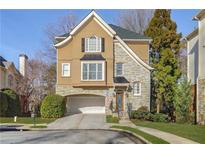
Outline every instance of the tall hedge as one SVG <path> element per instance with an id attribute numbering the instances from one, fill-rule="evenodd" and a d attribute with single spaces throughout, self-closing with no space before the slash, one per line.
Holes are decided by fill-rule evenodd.
<path id="1" fill-rule="evenodd" d="M 14 90 L 6 88 L 7 89 L 2 89 L 2 92 L 7 96 L 8 106 L 6 113 L 7 118 L 8 117 L 12 117 L 17 115 L 18 116 L 19 116 L 21 112 L 20 103 L 19 97 L 18 95 Z"/>
<path id="2" fill-rule="evenodd" d="M 63 96 L 57 95 L 50 95 L 46 96 L 42 102 L 40 110 L 41 114 L 41 117 L 46 118 L 57 118 L 61 117 L 65 114 L 66 108 L 66 102 Z"/>
<path id="3" fill-rule="evenodd" d="M 6 116 L 6 112 L 8 108 L 8 104 L 7 95 L 0 91 L 0 116 Z"/>

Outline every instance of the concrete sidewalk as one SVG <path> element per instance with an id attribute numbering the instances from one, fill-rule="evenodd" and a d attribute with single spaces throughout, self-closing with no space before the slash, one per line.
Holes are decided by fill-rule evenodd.
<path id="1" fill-rule="evenodd" d="M 134 128 L 136 128 L 148 134 L 155 136 L 164 140 L 170 143 L 171 144 L 200 144 L 196 142 L 182 137 L 166 132 L 161 131 L 156 129 L 145 127 L 137 126 L 130 121 L 122 121 L 120 124 L 120 125 L 127 126 Z"/>
<path id="2" fill-rule="evenodd" d="M 48 125 L 47 129 L 54 129 L 52 130 L 59 129 L 108 129 L 109 127 L 109 126 L 105 121 L 105 114 L 73 114 L 75 115 L 71 115 L 60 118 L 53 122 L 49 124 Z"/>

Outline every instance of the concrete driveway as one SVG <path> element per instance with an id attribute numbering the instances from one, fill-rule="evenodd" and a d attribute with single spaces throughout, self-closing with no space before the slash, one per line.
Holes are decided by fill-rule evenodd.
<path id="1" fill-rule="evenodd" d="M 60 118 L 53 122 L 48 125 L 48 129 L 53 129 L 51 130 L 60 129 L 105 129 L 109 128 L 109 125 L 106 123 L 105 114 L 73 114 L 75 115 L 71 115 Z"/>
<path id="2" fill-rule="evenodd" d="M 0 132 L 0 144 L 7 144 L 11 143 L 18 144 L 70 144 L 127 144 L 142 143 L 140 140 L 126 133 L 122 132 L 105 130 L 56 130 L 54 131 L 25 131 L 19 132 L 21 131 L 10 132 L 12 131 L 6 132 Z"/>

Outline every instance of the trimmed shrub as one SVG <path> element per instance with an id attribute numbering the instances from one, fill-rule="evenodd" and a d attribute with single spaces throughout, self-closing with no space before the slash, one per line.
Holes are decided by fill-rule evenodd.
<path id="1" fill-rule="evenodd" d="M 169 120 L 169 119 L 168 115 L 160 113 L 155 113 L 155 114 L 148 112 L 143 112 L 136 110 L 134 111 L 132 111 L 131 116 L 132 119 L 136 119 L 149 121 L 158 122 L 168 122 Z"/>
<path id="2" fill-rule="evenodd" d="M 8 108 L 8 102 L 6 94 L 4 94 L 4 93 L 0 91 L 0 116 L 6 116 L 6 112 Z"/>
<path id="3" fill-rule="evenodd" d="M 168 122 L 169 118 L 168 119 L 168 115 L 160 113 L 156 113 L 155 115 L 154 113 L 153 120 L 155 122 Z"/>
<path id="4" fill-rule="evenodd" d="M 2 89 L 2 91 L 5 95 L 6 93 L 8 103 L 8 107 L 6 112 L 6 116 L 8 117 L 19 116 L 21 112 L 20 103 L 19 97 L 17 93 L 14 90 L 6 88 L 4 89 Z"/>
<path id="5" fill-rule="evenodd" d="M 42 102 L 40 109 L 41 117 L 46 118 L 57 118 L 61 117 L 65 114 L 66 108 L 66 102 L 63 96 L 57 95 L 49 95 L 47 96 L 46 96 Z"/>

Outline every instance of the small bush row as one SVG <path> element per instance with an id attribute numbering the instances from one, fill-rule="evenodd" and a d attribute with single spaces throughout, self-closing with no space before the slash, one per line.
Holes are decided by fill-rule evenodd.
<path id="1" fill-rule="evenodd" d="M 147 111 L 149 110 L 144 107 L 142 107 L 137 110 L 135 110 L 131 112 L 131 117 L 129 118 L 134 119 L 136 119 L 149 121 L 156 122 L 166 122 L 170 121 L 168 115 L 161 113 L 151 113 Z"/>

